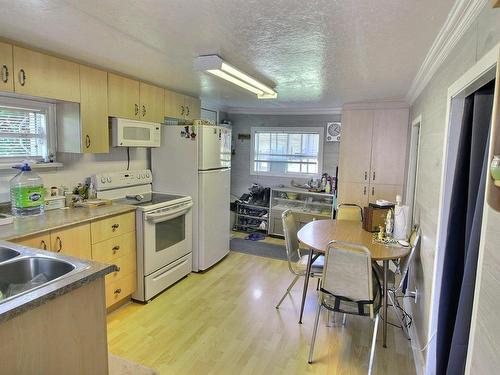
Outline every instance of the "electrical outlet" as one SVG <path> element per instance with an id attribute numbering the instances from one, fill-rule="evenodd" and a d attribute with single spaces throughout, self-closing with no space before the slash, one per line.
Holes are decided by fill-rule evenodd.
<path id="1" fill-rule="evenodd" d="M 419 295 L 418 290 L 416 287 L 414 291 L 409 291 L 408 293 L 409 297 L 414 299 L 414 303 L 416 304 L 418 303 L 418 299 Z"/>

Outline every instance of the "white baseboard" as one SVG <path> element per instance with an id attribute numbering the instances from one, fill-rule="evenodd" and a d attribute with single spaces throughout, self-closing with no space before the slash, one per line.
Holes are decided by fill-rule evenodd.
<path id="1" fill-rule="evenodd" d="M 425 371 L 425 360 L 422 352 L 418 349 L 422 347 L 418 337 L 417 328 L 413 321 L 410 327 L 409 332 L 413 354 L 416 372 L 417 375 L 424 375 Z M 403 304 L 404 308 L 409 314 L 413 316 L 413 308 L 412 310 L 413 299 L 407 298 L 403 300 Z"/>

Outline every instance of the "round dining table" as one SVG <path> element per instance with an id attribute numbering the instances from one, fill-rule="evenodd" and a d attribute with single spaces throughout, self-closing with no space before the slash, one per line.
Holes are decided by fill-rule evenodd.
<path id="1" fill-rule="evenodd" d="M 306 275 L 310 275 L 311 265 L 318 255 L 325 254 L 329 242 L 333 240 L 348 242 L 365 246 L 370 252 L 372 261 L 383 261 L 383 298 L 382 305 L 384 321 L 383 324 L 383 346 L 386 347 L 387 329 L 388 289 L 387 284 L 389 261 L 393 260 L 397 260 L 409 254 L 411 248 L 401 246 L 397 244 L 386 245 L 373 239 L 373 233 L 363 230 L 361 222 L 354 221 L 334 220 L 317 220 L 307 223 L 299 230 L 297 234 L 299 241 L 307 246 L 310 250 L 309 259 L 307 267 Z M 309 277 L 305 277 L 303 291 L 299 322 L 302 323 L 302 318 L 308 287 Z"/>

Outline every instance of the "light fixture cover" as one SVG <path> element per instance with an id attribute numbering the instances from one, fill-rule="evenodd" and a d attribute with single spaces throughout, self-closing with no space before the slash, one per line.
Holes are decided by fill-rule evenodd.
<path id="1" fill-rule="evenodd" d="M 219 55 L 206 55 L 204 56 L 198 56 L 194 65 L 195 69 L 207 72 L 218 77 L 226 80 L 256 94 L 259 99 L 273 99 L 277 98 L 277 92 L 268 86 L 260 82 L 247 74 L 224 61 Z"/>

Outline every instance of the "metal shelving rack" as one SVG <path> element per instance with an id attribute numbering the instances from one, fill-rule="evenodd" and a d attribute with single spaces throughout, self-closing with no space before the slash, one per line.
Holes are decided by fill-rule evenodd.
<path id="1" fill-rule="evenodd" d="M 269 207 L 265 206 L 261 206 L 237 201 L 236 204 L 236 214 L 235 212 L 236 220 L 233 229 L 239 231 L 250 232 L 261 231 L 266 233 L 267 231 L 269 219 Z M 261 224 L 263 222 L 265 223 L 264 228 L 261 228 Z"/>
<path id="2" fill-rule="evenodd" d="M 281 219 L 281 215 L 285 210 L 290 209 L 294 212 L 297 222 L 299 228 L 313 220 L 329 219 L 333 218 L 336 199 L 334 195 L 325 193 L 310 192 L 306 190 L 302 189 L 283 187 L 276 187 L 271 189 L 268 233 L 271 235 L 283 236 L 283 228 Z"/>

